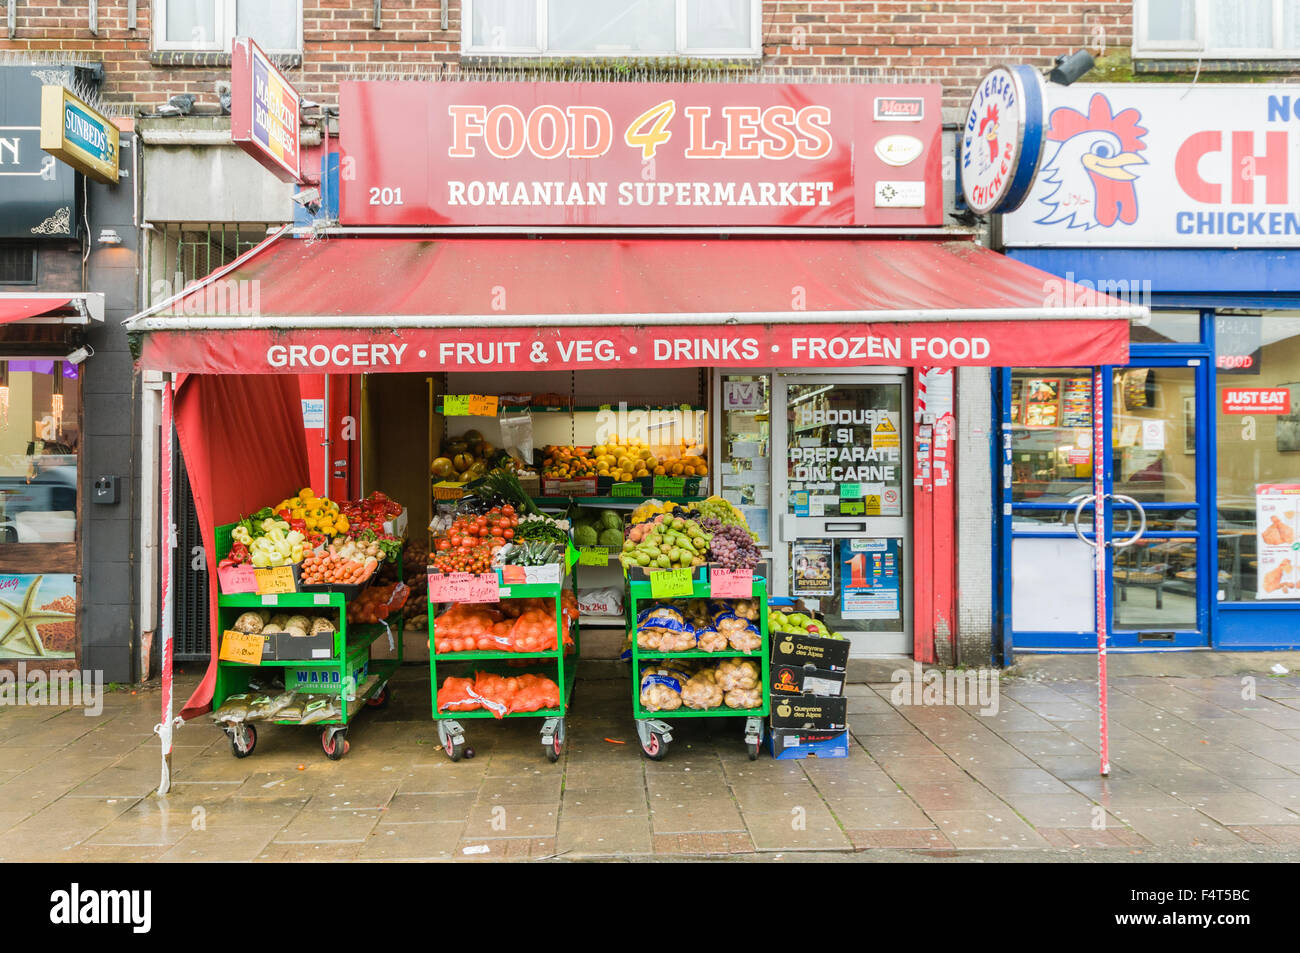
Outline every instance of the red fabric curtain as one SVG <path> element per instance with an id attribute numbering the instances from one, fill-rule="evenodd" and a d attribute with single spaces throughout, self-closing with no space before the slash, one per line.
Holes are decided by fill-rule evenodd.
<path id="1" fill-rule="evenodd" d="M 189 375 L 180 381 L 174 404 L 175 423 L 204 540 L 209 582 L 211 658 L 205 677 L 180 712 L 185 721 L 210 710 L 215 683 L 218 651 L 217 632 L 217 580 L 214 529 L 286 498 L 308 483 L 308 467 L 298 379 L 292 375 Z"/>

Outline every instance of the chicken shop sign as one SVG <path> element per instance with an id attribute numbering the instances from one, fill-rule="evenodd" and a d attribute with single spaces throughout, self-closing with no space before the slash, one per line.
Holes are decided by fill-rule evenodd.
<path id="1" fill-rule="evenodd" d="M 340 84 L 341 219 L 346 225 L 761 226 L 931 226 L 943 224 L 940 87 L 936 85 L 635 84 L 346 82 Z M 883 140 L 905 133 L 913 147 L 905 152 L 875 148 Z M 904 116 L 879 105 L 907 102 Z"/>
<path id="2" fill-rule="evenodd" d="M 1300 244 L 1300 89 L 1294 86 L 1211 84 L 1105 84 L 1083 87 L 1054 88 L 1047 126 L 1047 144 L 1038 178 L 1023 206 L 1003 219 L 1003 239 L 1007 246 L 1294 247 Z"/>
<path id="3" fill-rule="evenodd" d="M 1008 212 L 1018 207 L 1026 198 L 1034 181 L 1043 148 L 1044 83 L 1038 72 L 1028 65 L 1001 66 L 986 74 L 974 91 L 962 131 L 960 165 L 963 194 L 968 207 L 977 213 Z"/>

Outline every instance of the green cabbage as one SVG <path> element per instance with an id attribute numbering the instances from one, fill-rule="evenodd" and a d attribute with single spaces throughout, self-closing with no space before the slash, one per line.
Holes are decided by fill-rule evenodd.
<path id="1" fill-rule="evenodd" d="M 594 527 L 589 525 L 577 525 L 574 531 L 574 540 L 576 545 L 581 546 L 594 546 L 599 545 L 597 533 Z M 620 533 L 619 544 L 621 546 L 622 539 Z"/>
<path id="2" fill-rule="evenodd" d="M 623 534 L 621 529 L 606 528 L 599 535 L 599 541 L 598 545 L 612 549 L 620 549 L 623 545 L 624 539 Z"/>

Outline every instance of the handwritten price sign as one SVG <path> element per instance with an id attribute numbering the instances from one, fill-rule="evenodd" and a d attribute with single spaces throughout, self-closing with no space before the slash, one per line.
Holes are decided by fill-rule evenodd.
<path id="1" fill-rule="evenodd" d="M 223 634 L 219 655 L 219 660 L 255 665 L 261 664 L 266 638 L 259 634 L 243 633 L 227 629 Z"/>
<path id="2" fill-rule="evenodd" d="M 429 573 L 428 600 L 434 602 L 475 603 L 500 602 L 500 591 L 497 577 L 495 573 L 478 574 L 474 573 Z"/>
<path id="3" fill-rule="evenodd" d="M 711 595 L 718 598 L 738 598 L 747 599 L 753 596 L 753 569 L 728 570 L 714 567 L 710 572 L 710 587 Z"/>
<path id="4" fill-rule="evenodd" d="M 693 595 L 694 588 L 692 568 L 681 568 L 679 569 L 653 571 L 648 574 L 650 580 L 652 597 L 656 599 L 686 597 Z"/>
<path id="5" fill-rule="evenodd" d="M 297 592 L 292 566 L 283 566 L 271 568 L 254 570 L 256 578 L 256 592 L 262 595 L 292 593 Z"/>
<path id="6" fill-rule="evenodd" d="M 217 569 L 221 593 L 230 594 L 257 592 L 257 580 L 254 568 L 250 565 L 241 565 Z"/>

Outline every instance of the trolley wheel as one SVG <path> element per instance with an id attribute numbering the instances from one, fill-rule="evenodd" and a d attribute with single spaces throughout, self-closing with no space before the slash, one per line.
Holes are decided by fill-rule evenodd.
<path id="1" fill-rule="evenodd" d="M 346 739 L 346 729 L 333 730 L 327 728 L 322 731 L 321 738 L 322 747 L 329 760 L 339 761 L 351 747 Z"/>
<path id="2" fill-rule="evenodd" d="M 758 759 L 762 742 L 761 738 L 754 737 L 746 739 L 746 749 L 748 754 L 749 760 L 754 761 Z"/>
<path id="3" fill-rule="evenodd" d="M 467 748 L 463 736 L 458 736 L 447 740 L 444 745 L 444 749 L 449 757 L 454 762 L 459 762 L 467 752 Z"/>
<path id="4" fill-rule="evenodd" d="M 245 724 L 232 728 L 229 734 L 233 754 L 237 758 L 244 758 L 252 754 L 256 744 L 257 735 L 254 726 Z"/>
<path id="5" fill-rule="evenodd" d="M 642 742 L 642 749 L 645 756 L 654 761 L 662 761 L 666 754 L 667 748 L 667 744 L 659 733 L 651 731 L 647 741 Z"/>
<path id="6" fill-rule="evenodd" d="M 560 719 L 552 730 L 550 742 L 544 742 L 544 749 L 549 762 L 553 763 L 557 762 L 563 753 L 565 741 L 565 728 L 563 719 Z"/>
<path id="7" fill-rule="evenodd" d="M 387 709 L 390 698 L 390 691 L 388 685 L 384 684 L 379 690 L 366 700 L 366 706 L 375 709 Z"/>

